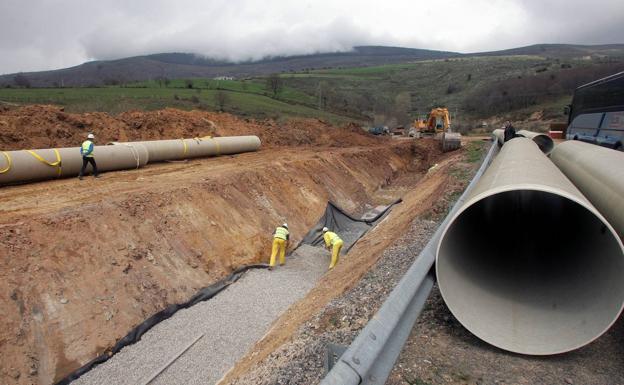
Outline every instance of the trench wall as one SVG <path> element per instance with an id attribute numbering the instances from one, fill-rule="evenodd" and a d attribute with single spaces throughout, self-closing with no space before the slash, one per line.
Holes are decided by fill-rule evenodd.
<path id="1" fill-rule="evenodd" d="M 335 149 L 331 151 L 262 152 L 246 156 L 247 166 L 219 170 L 214 164 L 228 160 L 196 161 L 186 167 L 152 169 L 148 174 L 168 173 L 168 179 L 139 177 L 127 182 L 123 189 L 102 183 L 89 192 L 90 198 L 47 209 L 14 211 L 0 218 L 0 366 L 0 383 L 51 384 L 103 352 L 135 325 L 167 305 L 186 300 L 200 288 L 211 284 L 238 266 L 268 261 L 272 230 L 286 219 L 291 229 L 294 246 L 322 214 L 329 199 L 352 212 L 358 212 L 364 203 L 370 203 L 372 193 L 402 172 L 428 168 L 425 156 L 412 144 L 400 143 L 372 148 Z M 19 199 L 31 199 L 27 186 L 15 186 L 11 190 L 15 205 L 27 205 Z M 70 194 L 74 181 L 58 181 L 51 184 L 51 194 L 63 192 Z M 46 196 L 42 196 L 40 205 L 45 206 Z M 12 206 L 5 198 L 4 208 Z"/>

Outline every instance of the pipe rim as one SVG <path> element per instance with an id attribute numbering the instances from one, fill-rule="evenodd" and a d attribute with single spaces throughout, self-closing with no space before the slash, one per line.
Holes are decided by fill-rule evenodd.
<path id="1" fill-rule="evenodd" d="M 502 193 L 518 191 L 533 191 L 557 195 L 578 205 L 596 216 L 596 217 L 608 230 L 619 247 L 624 257 L 624 245 L 621 238 L 617 234 L 614 229 L 600 213 L 589 202 L 574 195 L 564 190 L 544 185 L 528 184 L 519 184 L 515 185 L 502 186 L 489 189 L 468 199 L 454 215 L 442 232 L 440 239 L 436 248 L 435 267 L 436 277 L 440 276 L 438 261 L 442 244 L 449 230 L 459 217 L 463 213 L 471 207 L 482 200 Z M 496 343 L 492 339 L 482 335 L 481 332 L 475 332 L 472 328 L 465 325 L 447 301 L 448 294 L 445 296 L 443 288 L 438 279 L 438 288 L 447 308 L 458 322 L 468 331 L 483 341 L 497 348 L 514 353 L 526 355 L 539 356 L 555 355 L 573 351 L 590 344 L 599 338 L 605 333 L 618 321 L 624 310 L 624 297 L 619 305 L 619 309 L 607 326 L 603 330 L 581 344 L 576 344 L 564 349 L 554 349 L 548 352 L 528 352 L 517 349 L 511 349 Z"/>

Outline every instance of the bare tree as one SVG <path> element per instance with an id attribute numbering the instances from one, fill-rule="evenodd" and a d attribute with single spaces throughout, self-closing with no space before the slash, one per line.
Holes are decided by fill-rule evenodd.
<path id="1" fill-rule="evenodd" d="M 411 110 L 411 97 L 409 92 L 403 92 L 398 94 L 395 98 L 394 103 L 394 115 L 396 119 L 400 125 L 408 125 L 410 122 L 410 118 L 409 114 Z"/>
<path id="2" fill-rule="evenodd" d="M 225 105 L 229 103 L 230 99 L 228 94 L 225 92 L 221 90 L 220 90 L 215 93 L 215 99 L 216 103 L 219 108 L 219 111 L 224 111 L 224 109 Z"/>
<path id="3" fill-rule="evenodd" d="M 163 86 L 163 84 L 166 88 L 168 86 L 170 82 L 166 77 L 163 76 L 157 77 L 156 76 L 155 80 L 161 89 Z"/>
<path id="4" fill-rule="evenodd" d="M 267 89 L 272 92 L 273 98 L 276 98 L 283 88 L 283 81 L 278 74 L 271 74 L 267 79 Z"/>

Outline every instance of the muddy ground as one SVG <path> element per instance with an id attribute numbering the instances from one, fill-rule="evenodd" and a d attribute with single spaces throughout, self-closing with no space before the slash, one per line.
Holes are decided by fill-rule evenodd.
<path id="1" fill-rule="evenodd" d="M 101 179 L 67 179 L 0 188 L 0 319 L 0 384 L 52 384 L 107 349 L 134 326 L 169 304 L 184 301 L 196 292 L 244 264 L 267 261 L 273 227 L 288 220 L 295 245 L 322 214 L 329 199 L 353 214 L 364 211 L 366 204 L 387 204 L 401 192 L 377 194 L 383 186 L 391 190 L 393 182 L 417 183 L 432 164 L 442 157 L 433 141 L 399 141 L 369 136 L 357 127 L 335 128 L 317 120 L 301 120 L 284 123 L 244 121 L 225 114 L 168 110 L 142 113 L 131 112 L 115 116 L 103 114 L 67 114 L 55 106 L 33 106 L 0 110 L 0 147 L 12 149 L 78 145 L 86 132 L 94 132 L 99 141 L 176 138 L 209 135 L 257 134 L 265 144 L 260 152 L 175 163 L 153 164 L 143 169 L 105 174 Z M 437 189 L 423 189 L 421 205 L 430 205 Z M 351 281 L 364 274 L 371 261 L 356 268 Z M 381 250 L 386 242 L 361 246 Z"/>

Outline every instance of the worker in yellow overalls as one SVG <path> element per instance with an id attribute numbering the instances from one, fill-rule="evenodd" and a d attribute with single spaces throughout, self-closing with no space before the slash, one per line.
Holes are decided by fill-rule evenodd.
<path id="1" fill-rule="evenodd" d="M 289 238 L 289 234 L 288 227 L 287 223 L 283 223 L 282 226 L 277 227 L 273 235 L 272 253 L 270 259 L 269 270 L 272 270 L 275 265 L 275 259 L 279 251 L 280 261 L 280 265 L 285 265 L 285 254 Z"/>
<path id="2" fill-rule="evenodd" d="M 331 247 L 332 253 L 331 261 L 329 269 L 332 269 L 338 262 L 340 252 L 343 245 L 343 240 L 335 233 L 331 231 L 326 227 L 322 228 L 326 249 Z"/>

